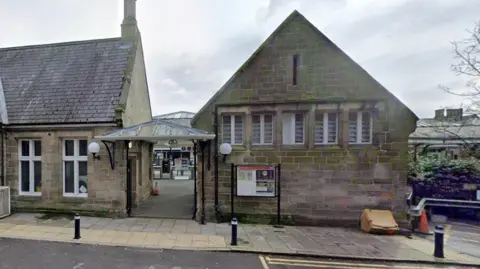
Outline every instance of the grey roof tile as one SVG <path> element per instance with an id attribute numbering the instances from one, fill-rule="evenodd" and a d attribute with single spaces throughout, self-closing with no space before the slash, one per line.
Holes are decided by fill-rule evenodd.
<path id="1" fill-rule="evenodd" d="M 0 77 L 3 83 L 3 87 L 10 124 L 68 123 L 111 122 L 115 120 L 115 108 L 119 102 L 123 84 L 124 74 L 133 46 L 132 42 L 124 41 L 119 38 L 102 39 L 0 49 Z"/>

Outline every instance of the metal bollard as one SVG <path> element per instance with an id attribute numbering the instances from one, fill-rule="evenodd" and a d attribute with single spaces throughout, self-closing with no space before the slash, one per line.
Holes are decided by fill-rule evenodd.
<path id="1" fill-rule="evenodd" d="M 231 223 L 232 230 L 231 235 L 231 244 L 232 246 L 236 246 L 237 244 L 237 231 L 238 221 L 236 217 L 233 217 Z"/>
<path id="2" fill-rule="evenodd" d="M 435 240 L 434 253 L 434 257 L 439 258 L 444 258 L 444 228 L 441 226 L 439 225 L 435 227 Z"/>
<path id="3" fill-rule="evenodd" d="M 80 233 L 80 217 L 78 213 L 76 213 L 74 219 L 74 239 L 79 239 L 81 238 Z"/>

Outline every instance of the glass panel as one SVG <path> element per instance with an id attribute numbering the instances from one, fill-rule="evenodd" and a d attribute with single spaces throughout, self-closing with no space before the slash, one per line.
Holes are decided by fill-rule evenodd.
<path id="1" fill-rule="evenodd" d="M 21 155 L 24 156 L 30 156 L 29 147 L 29 142 L 31 141 L 21 141 Z"/>
<path id="2" fill-rule="evenodd" d="M 304 115 L 302 114 L 295 114 L 295 143 L 303 143 L 304 125 Z"/>
<path id="3" fill-rule="evenodd" d="M 34 155 L 37 156 L 41 156 L 41 141 L 39 140 L 35 140 L 34 143 Z"/>
<path id="4" fill-rule="evenodd" d="M 370 122 L 371 116 L 369 112 L 363 112 L 362 115 L 362 137 L 361 139 L 362 143 L 369 143 L 370 141 L 370 132 L 371 126 Z"/>
<path id="5" fill-rule="evenodd" d="M 293 119 L 293 114 L 290 114 L 286 113 L 282 115 L 283 119 L 282 120 L 282 136 L 283 144 L 287 145 L 292 144 L 293 144 Z"/>
<path id="6" fill-rule="evenodd" d="M 88 156 L 88 149 L 87 140 L 79 140 L 79 156 Z"/>
<path id="7" fill-rule="evenodd" d="M 234 138 L 234 144 L 243 144 L 243 117 L 239 115 L 235 115 L 237 116 L 234 116 Z"/>
<path id="8" fill-rule="evenodd" d="M 79 168 L 79 193 L 88 193 L 88 174 L 87 161 L 80 161 L 78 162 Z"/>
<path id="9" fill-rule="evenodd" d="M 225 143 L 231 143 L 231 116 L 223 116 L 222 119 L 222 141 Z"/>
<path id="10" fill-rule="evenodd" d="M 65 148 L 65 156 L 74 156 L 74 140 L 65 140 L 64 144 Z"/>
<path id="11" fill-rule="evenodd" d="M 41 188 L 42 168 L 41 161 L 34 161 L 34 191 L 37 192 L 41 192 Z"/>
<path id="12" fill-rule="evenodd" d="M 349 143 L 357 143 L 357 114 L 356 112 L 351 112 L 350 114 L 349 112 L 348 134 L 349 132 Z"/>
<path id="13" fill-rule="evenodd" d="M 262 141 L 266 144 L 272 144 L 273 142 L 273 115 L 264 115 L 264 141 Z"/>
<path id="14" fill-rule="evenodd" d="M 65 166 L 64 177 L 65 193 L 74 193 L 74 161 L 65 161 L 64 164 Z"/>
<path id="15" fill-rule="evenodd" d="M 256 144 L 260 144 L 261 142 L 261 116 L 259 115 L 252 115 L 252 143 Z"/>
<path id="16" fill-rule="evenodd" d="M 315 143 L 318 144 L 323 144 L 324 142 L 324 114 L 322 113 L 318 113 L 316 114 L 315 127 Z"/>
<path id="17" fill-rule="evenodd" d="M 21 181 L 21 191 L 24 192 L 30 192 L 30 167 L 29 165 L 30 161 L 21 161 L 20 165 Z"/>
<path id="18" fill-rule="evenodd" d="M 337 132 L 337 113 L 329 113 L 328 116 L 328 127 L 327 131 L 328 135 L 328 143 L 334 143 L 336 142 Z"/>

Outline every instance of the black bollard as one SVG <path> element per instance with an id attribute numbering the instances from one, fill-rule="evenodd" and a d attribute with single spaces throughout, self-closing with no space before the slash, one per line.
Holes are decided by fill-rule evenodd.
<path id="1" fill-rule="evenodd" d="M 237 229 L 238 221 L 236 217 L 233 217 L 231 223 L 232 232 L 231 235 L 231 244 L 232 246 L 236 246 L 237 244 Z"/>
<path id="2" fill-rule="evenodd" d="M 435 240 L 434 253 L 434 257 L 439 258 L 444 258 L 444 228 L 441 226 L 439 225 L 435 227 Z"/>
<path id="3" fill-rule="evenodd" d="M 81 238 L 80 233 L 80 217 L 78 213 L 76 213 L 74 219 L 74 239 L 79 239 Z"/>

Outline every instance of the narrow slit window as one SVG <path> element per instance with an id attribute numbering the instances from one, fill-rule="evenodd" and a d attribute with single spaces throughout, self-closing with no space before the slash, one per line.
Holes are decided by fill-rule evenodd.
<path id="1" fill-rule="evenodd" d="M 298 73 L 298 69 L 299 55 L 294 55 L 293 58 L 293 72 L 292 83 L 293 85 L 297 85 Z"/>

